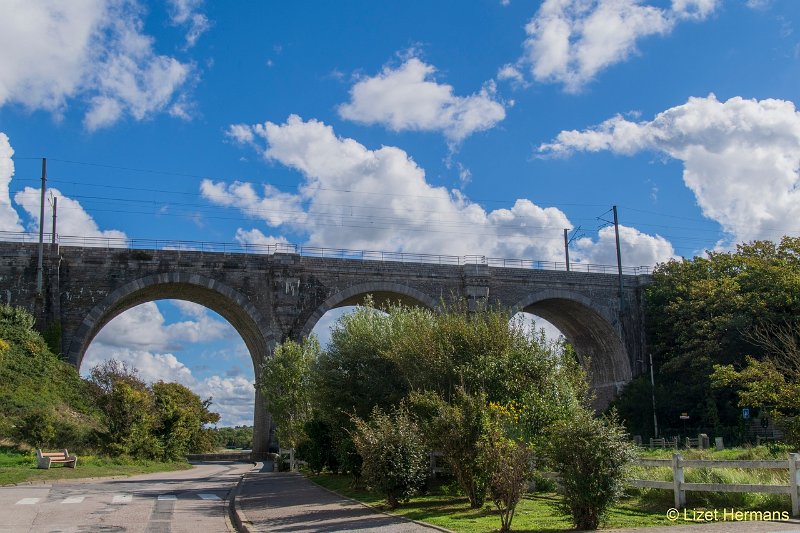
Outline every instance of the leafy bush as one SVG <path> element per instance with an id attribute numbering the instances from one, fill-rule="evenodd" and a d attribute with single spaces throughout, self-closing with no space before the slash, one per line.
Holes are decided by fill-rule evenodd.
<path id="1" fill-rule="evenodd" d="M 395 509 L 401 501 L 406 501 L 418 492 L 423 485 L 427 474 L 427 455 L 424 451 L 421 434 L 417 426 L 408 413 L 403 404 L 390 415 L 375 407 L 369 422 L 354 416 L 355 429 L 352 433 L 353 443 L 363 460 L 362 477 L 367 486 L 384 495 L 390 508 Z"/>
<path id="2" fill-rule="evenodd" d="M 501 532 L 510 531 L 516 507 L 524 494 L 529 480 L 533 474 L 531 465 L 532 453 L 526 444 L 508 437 L 505 430 L 497 423 L 491 423 L 488 427 L 481 443 L 481 454 L 488 476 L 488 485 L 490 497 L 499 511 L 501 520 Z"/>
<path id="3" fill-rule="evenodd" d="M 610 506 L 622 496 L 626 468 L 636 456 L 635 449 L 613 411 L 609 418 L 596 418 L 587 410 L 582 410 L 571 420 L 559 422 L 552 428 L 548 456 L 560 478 L 563 492 L 562 510 L 571 516 L 574 524 L 579 529 L 596 530 Z"/>
<path id="4" fill-rule="evenodd" d="M 183 385 L 176 383 L 157 382 L 151 386 L 154 397 L 155 407 L 157 418 L 156 435 L 163 445 L 163 460 L 176 460 L 182 458 L 188 453 L 202 453 L 212 451 L 214 447 L 214 437 L 211 430 L 204 429 L 205 424 L 217 422 L 220 418 L 218 414 L 212 413 L 208 410 L 211 400 L 202 401 L 199 396 Z"/>
<path id="5" fill-rule="evenodd" d="M 307 461 L 309 466 L 313 472 L 318 473 L 327 467 L 332 472 L 338 471 L 338 463 L 333 453 L 333 445 L 332 428 L 328 423 L 318 418 L 314 418 L 306 422 L 304 429 L 307 439 L 301 443 L 297 450 L 298 458 Z"/>
<path id="6" fill-rule="evenodd" d="M 137 459 L 171 460 L 179 459 L 187 453 L 208 451 L 213 448 L 213 436 L 210 430 L 203 429 L 203 424 L 219 421 L 219 416 L 209 411 L 210 400 L 203 401 L 189 389 L 180 384 L 159 382 L 149 386 L 141 380 L 135 370 L 115 360 L 109 360 L 93 368 L 90 375 L 93 396 L 104 415 L 106 429 L 101 433 L 105 450 L 114 455 L 129 455 Z"/>
<path id="7" fill-rule="evenodd" d="M 216 428 L 212 430 L 214 434 L 216 446 L 231 449 L 252 449 L 253 430 L 253 426 L 237 426 L 235 427 L 226 427 Z"/>
<path id="8" fill-rule="evenodd" d="M 49 410 L 36 410 L 27 415 L 22 417 L 17 426 L 17 437 L 20 441 L 29 445 L 35 448 L 43 448 L 50 447 L 54 440 L 56 433 L 54 425 L 54 418 L 52 414 Z"/>
<path id="9" fill-rule="evenodd" d="M 424 437 L 429 448 L 441 452 L 463 492 L 468 497 L 471 508 L 481 508 L 485 500 L 487 484 L 487 472 L 480 453 L 480 446 L 485 427 L 486 396 L 482 394 L 470 396 L 459 386 L 454 395 L 453 403 L 448 403 L 436 393 L 411 393 L 410 402 L 423 430 Z"/>

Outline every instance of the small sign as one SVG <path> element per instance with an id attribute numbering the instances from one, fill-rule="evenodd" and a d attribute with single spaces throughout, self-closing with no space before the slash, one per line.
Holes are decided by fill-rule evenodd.
<path id="1" fill-rule="evenodd" d="M 689 417 L 688 413 L 684 412 L 683 414 L 682 412 L 679 418 L 682 420 L 689 420 L 690 417 Z"/>
<path id="2" fill-rule="evenodd" d="M 749 408 L 743 408 L 742 411 L 742 415 L 743 419 L 749 419 L 750 417 L 750 412 Z"/>

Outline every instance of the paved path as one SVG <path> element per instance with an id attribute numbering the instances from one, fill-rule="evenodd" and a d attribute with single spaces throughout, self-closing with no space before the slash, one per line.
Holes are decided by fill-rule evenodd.
<path id="1" fill-rule="evenodd" d="M 299 474 L 285 473 L 252 473 L 245 476 L 236 503 L 237 509 L 243 512 L 247 527 L 251 531 L 290 532 L 295 533 L 329 531 L 343 531 L 401 533 L 433 532 L 438 530 L 399 518 L 377 513 L 359 504 L 323 489 Z"/>
<path id="2" fill-rule="evenodd" d="M 180 532 L 193 533 L 230 531 L 226 514 L 226 500 L 242 474 L 253 467 L 248 463 L 209 463 L 201 463 L 191 470 L 151 474 L 115 479 L 72 480 L 43 484 L 0 487 L 0 533 L 35 532 Z"/>

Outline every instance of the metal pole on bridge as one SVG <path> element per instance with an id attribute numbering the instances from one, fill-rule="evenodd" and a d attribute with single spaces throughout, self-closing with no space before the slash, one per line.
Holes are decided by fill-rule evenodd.
<path id="1" fill-rule="evenodd" d="M 42 158 L 41 187 L 40 212 L 39 244 L 38 249 L 37 287 L 37 294 L 41 296 L 43 289 L 43 252 L 44 220 L 45 201 L 46 179 L 46 158 Z"/>
<path id="2" fill-rule="evenodd" d="M 568 232 L 569 230 L 565 228 L 563 231 L 564 233 L 565 257 L 566 255 L 566 271 L 569 272 L 570 270 L 569 249 L 568 250 L 569 243 Z"/>
<path id="3" fill-rule="evenodd" d="M 56 234 L 57 212 L 57 197 L 53 196 L 52 199 L 52 244 L 56 244 Z"/>
<path id="4" fill-rule="evenodd" d="M 619 227 L 618 221 L 617 206 L 612 206 L 613 214 L 613 221 L 615 230 L 616 244 L 616 249 L 618 268 L 619 289 L 620 309 L 621 311 L 624 304 L 623 293 L 623 278 L 620 246 Z"/>

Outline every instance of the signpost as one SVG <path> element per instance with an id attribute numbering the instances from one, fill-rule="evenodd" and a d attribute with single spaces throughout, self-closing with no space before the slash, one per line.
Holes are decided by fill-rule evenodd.
<path id="1" fill-rule="evenodd" d="M 742 411 L 742 418 L 746 420 L 750 418 L 750 412 L 749 408 L 743 408 Z"/>
<path id="2" fill-rule="evenodd" d="M 683 421 L 683 429 L 684 437 L 686 434 L 686 421 L 690 419 L 690 417 L 687 412 L 682 412 L 679 418 Z"/>

